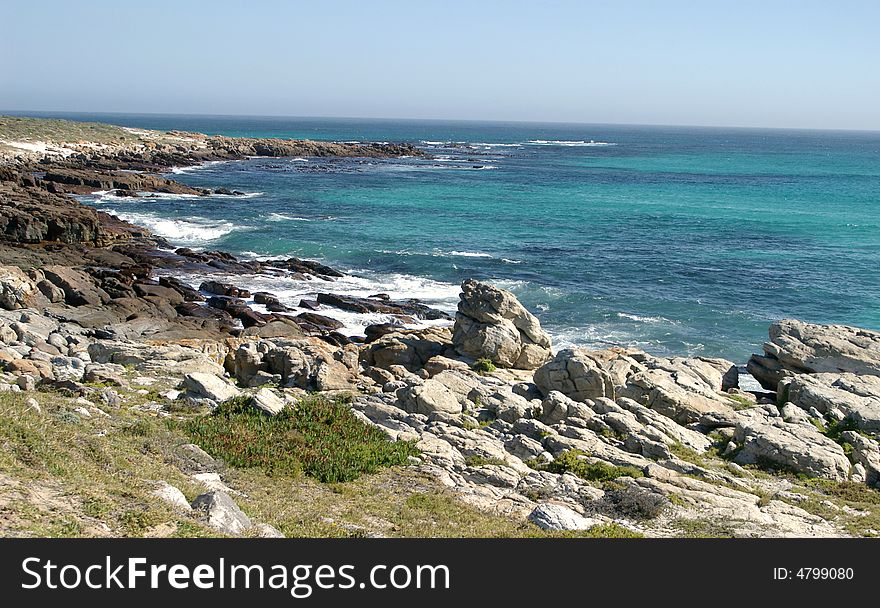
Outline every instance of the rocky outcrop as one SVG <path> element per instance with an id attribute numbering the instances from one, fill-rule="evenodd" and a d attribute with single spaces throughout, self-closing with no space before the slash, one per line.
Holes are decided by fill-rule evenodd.
<path id="1" fill-rule="evenodd" d="M 778 417 L 769 418 L 761 415 L 756 415 L 737 423 L 734 438 L 740 449 L 733 460 L 741 464 L 758 464 L 790 470 L 810 476 L 842 481 L 849 480 L 851 464 L 840 445 L 821 433 L 810 422 L 796 423 L 788 423 Z"/>
<path id="2" fill-rule="evenodd" d="M 6 171 L 5 176 L 0 166 L 0 237 L 9 242 L 27 244 L 54 242 L 69 244 L 85 243 L 95 246 L 107 246 L 116 241 L 150 234 L 147 230 L 133 225 L 82 204 L 68 197 L 36 186 L 32 179 L 20 177 L 18 173 Z M 5 177 L 16 180 L 6 182 Z"/>
<path id="3" fill-rule="evenodd" d="M 545 395 L 557 391 L 570 398 L 579 401 L 601 397 L 614 398 L 615 383 L 610 373 L 594 357 L 592 352 L 584 349 L 562 349 L 551 360 L 536 370 L 534 376 L 534 381 L 539 390 Z"/>
<path id="4" fill-rule="evenodd" d="M 822 325 L 787 319 L 771 325 L 769 331 L 770 341 L 763 345 L 764 355 L 752 355 L 747 365 L 748 370 L 767 390 L 776 391 L 778 383 L 784 378 L 803 373 L 847 373 L 880 376 L 880 332 L 842 325 Z"/>
<path id="5" fill-rule="evenodd" d="M 737 386 L 738 374 L 735 365 L 726 360 L 705 358 L 657 358 L 638 351 L 618 349 L 595 351 L 584 349 L 563 349 L 551 360 L 535 372 L 534 382 L 545 396 L 556 390 L 577 402 L 601 398 L 628 398 L 683 424 L 697 422 L 703 414 L 711 412 L 720 413 L 732 411 L 733 401 L 725 395 L 726 391 Z"/>
<path id="6" fill-rule="evenodd" d="M 0 307 L 7 310 L 12 310 L 42 306 L 48 304 L 48 299 L 34 280 L 17 267 L 5 266 L 0 266 Z"/>
<path id="7" fill-rule="evenodd" d="M 815 374 L 801 374 L 783 379 L 780 383 L 778 392 L 780 402 L 790 402 L 807 411 L 813 411 L 837 421 L 846 420 L 861 430 L 869 432 L 880 432 L 880 376 L 872 375 L 858 375 L 850 373 L 819 373 Z"/>
<path id="8" fill-rule="evenodd" d="M 372 341 L 359 352 L 362 365 L 381 368 L 386 370 L 395 365 L 399 365 L 414 373 L 424 367 L 430 359 L 439 355 L 452 354 L 452 336 L 448 328 L 432 328 L 413 330 L 394 328 L 390 333 L 386 333 L 379 338 Z"/>
<path id="9" fill-rule="evenodd" d="M 646 358 L 643 362 L 644 369 L 628 377 L 625 384 L 617 391 L 617 396 L 632 399 L 682 424 L 696 423 L 705 413 L 730 413 L 735 402 L 724 393 L 738 385 L 738 373 L 734 364 L 723 359 L 691 358 L 670 358 Z"/>
<path id="10" fill-rule="evenodd" d="M 462 406 L 454 393 L 438 380 L 430 379 L 422 383 L 404 387 L 397 391 L 398 402 L 405 411 L 422 414 L 429 415 L 435 412 L 440 412 L 450 414 L 458 414 L 462 412 Z"/>
<path id="11" fill-rule="evenodd" d="M 289 387 L 298 387 L 306 390 L 333 391 L 353 389 L 357 384 L 357 349 L 353 345 L 337 347 L 317 339 L 290 340 L 282 339 L 266 339 L 241 344 L 227 356 L 225 364 L 228 371 L 244 386 L 259 386 L 269 383 L 274 383 Z"/>
<path id="12" fill-rule="evenodd" d="M 482 282 L 468 280 L 463 283 L 453 333 L 453 343 L 460 354 L 478 359 L 486 358 L 498 366 L 522 369 L 534 369 L 540 366 L 551 356 L 549 336 L 541 329 L 539 321 L 521 305 L 514 295 L 507 291 Z"/>

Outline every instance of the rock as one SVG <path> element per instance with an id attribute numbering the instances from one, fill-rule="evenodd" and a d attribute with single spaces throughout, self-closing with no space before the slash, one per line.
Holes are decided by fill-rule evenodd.
<path id="1" fill-rule="evenodd" d="M 256 408 L 271 416 L 277 415 L 285 408 L 285 402 L 272 391 L 266 388 L 262 388 L 254 394 L 251 401 L 251 405 Z"/>
<path id="2" fill-rule="evenodd" d="M 736 370 L 733 363 L 721 359 L 689 358 L 648 358 L 642 362 L 644 369 L 628 377 L 625 385 L 617 389 L 617 396 L 632 399 L 682 424 L 696 423 L 707 413 L 722 414 L 731 413 L 736 402 L 721 393 L 732 387 L 733 379 L 731 372 Z"/>
<path id="3" fill-rule="evenodd" d="M 48 303 L 47 299 L 38 288 L 36 283 L 31 279 L 19 268 L 12 266 L 0 266 L 0 307 L 10 310 L 44 306 Z"/>
<path id="4" fill-rule="evenodd" d="M 153 297 L 160 298 L 167 301 L 170 305 L 175 306 L 181 304 L 185 301 L 183 295 L 174 289 L 157 284 L 140 282 L 134 284 L 134 289 L 137 294 L 142 297 Z"/>
<path id="5" fill-rule="evenodd" d="M 284 534 L 276 528 L 266 523 L 257 523 L 250 528 L 249 533 L 258 538 L 285 538 Z"/>
<path id="6" fill-rule="evenodd" d="M 841 435 L 841 440 L 846 444 L 852 445 L 852 458 L 856 465 L 862 467 L 864 480 L 869 485 L 880 488 L 880 443 L 872 439 L 865 437 L 854 431 L 844 431 Z"/>
<path id="7" fill-rule="evenodd" d="M 236 387 L 224 379 L 210 373 L 195 372 L 184 375 L 183 385 L 189 395 L 198 399 L 208 399 L 218 404 L 238 396 L 241 392 Z"/>
<path id="8" fill-rule="evenodd" d="M 780 400 L 789 401 L 806 411 L 814 409 L 822 414 L 837 412 L 850 421 L 860 430 L 872 432 L 880 432 L 880 376 L 868 375 L 857 375 L 850 373 L 817 373 L 813 374 L 802 374 L 785 378 L 778 384 Z"/>
<path id="9" fill-rule="evenodd" d="M 352 345 L 339 348 L 317 339 L 308 338 L 300 340 L 262 340 L 251 345 L 243 344 L 227 359 L 226 368 L 243 384 L 254 386 L 280 380 L 286 386 L 320 391 L 335 390 L 351 390 L 357 382 L 357 349 Z"/>
<path id="10" fill-rule="evenodd" d="M 63 291 L 65 295 L 65 301 L 72 306 L 92 305 L 97 306 L 108 303 L 111 298 L 104 290 L 97 286 L 91 276 L 73 268 L 56 265 L 43 268 L 47 280 Z"/>
<path id="11" fill-rule="evenodd" d="M 850 463 L 841 446 L 822 434 L 811 424 L 795 424 L 787 423 L 778 418 L 762 418 L 758 415 L 737 424 L 734 439 L 741 448 L 733 460 L 740 464 L 755 464 L 776 466 L 811 476 L 843 481 L 848 479 L 850 471 Z"/>
<path id="12" fill-rule="evenodd" d="M 841 325 L 822 325 L 787 319 L 771 325 L 769 331 L 770 341 L 763 345 L 764 355 L 752 355 L 746 367 L 765 389 L 776 391 L 779 381 L 786 377 L 804 373 L 847 373 L 880 376 L 880 332 Z"/>
<path id="13" fill-rule="evenodd" d="M 94 363 L 109 363 L 125 366 L 132 366 L 144 373 L 154 373 L 182 375 L 192 372 L 203 372 L 213 374 L 223 374 L 223 368 L 215 361 L 221 354 L 213 351 L 218 345 L 206 345 L 199 348 L 175 344 L 159 345 L 141 342 L 105 339 L 88 344 L 88 353 Z"/>
<path id="14" fill-rule="evenodd" d="M 162 481 L 157 489 L 153 490 L 153 495 L 177 509 L 183 511 L 191 511 L 192 507 L 182 491 L 166 482 Z"/>
<path id="15" fill-rule="evenodd" d="M 36 283 L 36 286 L 49 302 L 54 303 L 59 303 L 64 302 L 65 296 L 64 291 L 47 280 L 43 279 Z"/>
<path id="16" fill-rule="evenodd" d="M 344 323 L 335 319 L 326 316 L 311 312 L 297 314 L 295 319 L 307 325 L 312 325 L 322 329 L 331 330 L 340 329 L 344 327 Z"/>
<path id="17" fill-rule="evenodd" d="M 452 347 L 451 336 L 448 328 L 435 328 L 430 328 L 414 330 L 407 330 L 399 328 L 395 331 L 376 338 L 360 351 L 360 359 L 363 365 L 385 369 L 395 365 L 401 365 L 412 373 L 422 369 L 427 362 L 436 356 L 441 355 Z"/>
<path id="18" fill-rule="evenodd" d="M 553 358 L 535 371 L 534 378 L 534 383 L 544 395 L 548 395 L 552 392 L 556 391 L 567 397 L 579 401 L 601 397 L 614 398 L 614 384 L 611 374 L 600 366 L 598 362 L 594 359 L 591 352 L 584 349 L 562 349 Z"/>
<path id="19" fill-rule="evenodd" d="M 38 414 L 42 412 L 41 408 L 37 400 L 33 398 L 27 398 L 25 401 L 25 405 L 33 410 Z"/>
<path id="20" fill-rule="evenodd" d="M 199 302 L 205 300 L 204 296 L 197 290 L 177 278 L 168 276 L 159 277 L 159 285 L 172 289 L 179 293 L 187 302 Z"/>
<path id="21" fill-rule="evenodd" d="M 221 464 L 196 444 L 183 444 L 176 449 L 175 458 L 180 461 L 179 468 L 188 473 L 203 473 L 216 471 L 221 465 Z"/>
<path id="22" fill-rule="evenodd" d="M 199 290 L 204 292 L 221 296 L 228 296 L 234 298 L 249 298 L 251 294 L 248 290 L 235 287 L 234 285 L 213 280 L 211 280 L 200 283 Z"/>
<path id="23" fill-rule="evenodd" d="M 443 412 L 451 414 L 460 414 L 462 410 L 462 405 L 453 393 L 439 381 L 432 379 L 428 379 L 423 384 L 407 386 L 398 390 L 396 396 L 402 409 L 409 412 L 424 414 L 430 414 L 434 412 Z"/>
<path id="24" fill-rule="evenodd" d="M 512 293 L 485 283 L 472 280 L 463 281 L 453 332 L 453 343 L 460 354 L 478 359 L 483 358 L 491 360 L 495 365 L 520 369 L 536 369 L 551 357 L 550 337 L 542 330 L 536 317 L 526 310 Z"/>
<path id="25" fill-rule="evenodd" d="M 535 507 L 529 515 L 527 519 L 542 529 L 554 531 L 577 530 L 585 530 L 602 523 L 598 520 L 584 517 L 568 507 L 559 504 L 543 503 Z"/>
<path id="26" fill-rule="evenodd" d="M 17 378 L 16 383 L 19 388 L 23 391 L 31 391 L 36 390 L 36 379 L 32 376 L 28 374 L 22 374 Z"/>
<path id="27" fill-rule="evenodd" d="M 114 385 L 115 386 L 124 386 L 127 384 L 121 375 L 124 371 L 124 367 L 113 364 L 90 364 L 85 366 L 83 381 L 93 383 Z"/>
<path id="28" fill-rule="evenodd" d="M 207 520 L 208 525 L 225 534 L 233 536 L 240 535 L 253 526 L 249 517 L 243 513 L 234 501 L 225 491 L 212 491 L 196 497 L 192 504 L 192 509 L 203 513 Z"/>
<path id="29" fill-rule="evenodd" d="M 449 318 L 447 314 L 429 307 L 414 300 L 397 302 L 329 293 L 319 293 L 317 297 L 318 303 L 361 314 L 372 313 L 403 316 L 418 319 L 436 320 Z"/>

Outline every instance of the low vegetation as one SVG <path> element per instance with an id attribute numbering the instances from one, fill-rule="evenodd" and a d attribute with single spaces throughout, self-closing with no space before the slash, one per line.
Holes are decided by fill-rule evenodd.
<path id="1" fill-rule="evenodd" d="M 195 516 L 174 509 L 152 495 L 161 480 L 181 489 L 190 501 L 206 488 L 192 477 L 182 447 L 192 442 L 189 425 L 217 438 L 230 428 L 253 432 L 258 446 L 249 467 L 218 462 L 225 483 L 236 490 L 235 500 L 250 517 L 274 526 L 290 537 L 557 537 L 628 538 L 640 535 L 613 523 L 575 532 L 546 532 L 529 523 L 486 513 L 466 504 L 431 477 L 411 467 L 383 467 L 373 474 L 362 473 L 352 482 L 322 482 L 307 473 L 305 459 L 297 460 L 304 475 L 286 475 L 291 469 L 259 465 L 270 436 L 299 446 L 305 436 L 331 437 L 308 427 L 323 421 L 338 429 L 341 424 L 349 441 L 356 437 L 351 419 L 338 411 L 342 404 L 309 399 L 298 411 L 310 422 L 297 423 L 308 430 L 297 430 L 290 421 L 261 426 L 241 409 L 242 402 L 229 403 L 217 416 L 186 412 L 165 418 L 135 409 L 145 398 L 133 391 L 124 395 L 134 407 L 113 408 L 101 406 L 110 416 L 94 413 L 90 418 L 76 412 L 74 398 L 55 392 L 0 393 L 0 536 L 52 537 L 137 536 L 213 537 L 219 535 Z M 374 463 L 400 459 L 400 453 L 381 451 L 374 435 L 369 434 L 369 451 L 349 451 L 349 455 L 366 455 Z M 40 412 L 26 405 L 29 397 L 39 401 Z M 343 462 L 340 471 L 363 469 Z M 310 453 L 319 453 L 319 441 L 310 443 Z M 332 466 L 318 468 L 332 473 Z"/>
<path id="2" fill-rule="evenodd" d="M 0 140 L 15 141 L 38 141 L 55 143 L 84 141 L 98 143 L 132 143 L 137 141 L 137 136 L 119 127 L 106 124 L 90 122 L 79 122 L 57 119 L 48 119 L 8 116 L 0 116 Z"/>
<path id="3" fill-rule="evenodd" d="M 277 415 L 271 417 L 250 406 L 246 398 L 233 399 L 222 405 L 212 414 L 187 421 L 182 427 L 195 443 L 212 455 L 235 467 L 246 468 L 258 467 L 270 474 L 298 476 L 303 473 L 323 482 L 340 482 L 353 481 L 363 474 L 376 472 L 381 468 L 406 464 L 408 457 L 418 453 L 410 443 L 389 441 L 384 433 L 358 419 L 343 400 L 331 401 L 323 397 L 316 396 L 302 400 L 295 408 L 287 408 Z"/>
<path id="4" fill-rule="evenodd" d="M 475 371 L 481 374 L 489 374 L 496 371 L 497 368 L 491 360 L 484 358 L 482 358 L 475 361 L 471 368 Z"/>
<path id="5" fill-rule="evenodd" d="M 553 461 L 549 463 L 530 461 L 529 464 L 532 468 L 559 474 L 566 473 L 571 473 L 587 481 L 606 482 L 625 476 L 636 478 L 644 476 L 642 471 L 634 467 L 624 466 L 616 466 L 601 462 L 590 462 L 581 450 L 567 450 L 561 454 Z"/>

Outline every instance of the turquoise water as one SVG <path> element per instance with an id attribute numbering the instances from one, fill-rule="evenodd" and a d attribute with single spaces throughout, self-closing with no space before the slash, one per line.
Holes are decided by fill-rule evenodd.
<path id="1" fill-rule="evenodd" d="M 494 281 L 514 291 L 551 332 L 558 344 L 635 345 L 657 353 L 718 355 L 741 362 L 760 347 L 770 322 L 782 316 L 880 329 L 880 133 L 862 133 L 583 125 L 115 115 L 78 116 L 130 126 L 241 135 L 371 141 L 410 141 L 435 155 L 435 159 L 350 160 L 258 159 L 212 165 L 176 174 L 176 178 L 192 185 L 235 188 L 250 193 L 248 197 L 121 199 L 106 195 L 88 199 L 131 220 L 144 223 L 176 244 L 228 250 L 248 256 L 293 255 L 318 258 L 355 272 L 364 282 L 362 289 L 417 295 L 446 308 L 454 306 L 457 282 L 471 276 Z"/>

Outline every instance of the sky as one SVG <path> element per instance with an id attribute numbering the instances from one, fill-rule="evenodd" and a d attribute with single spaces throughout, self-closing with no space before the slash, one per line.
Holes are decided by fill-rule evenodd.
<path id="1" fill-rule="evenodd" d="M 130 2 L 106 1 L 4 0 L 0 30 L 0 110 L 412 118 L 856 129 L 880 131 L 880 2 L 873 0 L 735 0 L 508 1 L 408 0 L 239 1 L 211 0 Z"/>

